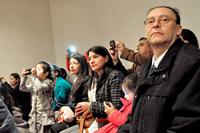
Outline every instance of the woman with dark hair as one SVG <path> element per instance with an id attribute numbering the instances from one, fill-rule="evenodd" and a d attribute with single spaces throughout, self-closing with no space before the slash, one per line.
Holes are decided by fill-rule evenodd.
<path id="1" fill-rule="evenodd" d="M 108 51 L 105 47 L 101 46 L 95 46 L 91 48 L 90 48 L 87 53 L 89 57 L 88 61 L 91 69 L 91 77 L 89 82 L 88 91 L 89 102 L 82 102 L 77 104 L 75 111 L 77 116 L 78 116 L 89 110 L 93 115 L 93 116 L 98 118 L 93 123 L 88 130 L 91 132 L 95 131 L 97 128 L 107 124 L 107 123 L 106 119 L 107 115 L 104 111 L 104 106 L 103 102 L 108 101 L 112 103 L 116 109 L 120 109 L 122 106 L 122 104 L 119 97 L 123 97 L 123 93 L 121 89 L 120 84 L 124 77 L 122 73 L 119 71 L 114 69 L 114 65 L 112 61 L 112 59 Z"/>
<path id="2" fill-rule="evenodd" d="M 86 59 L 83 55 L 76 53 L 70 57 L 69 65 L 69 69 L 71 74 L 75 75 L 75 79 L 71 91 L 69 102 L 67 105 L 71 110 L 71 112 L 75 112 L 75 107 L 77 103 L 84 101 L 88 101 L 87 88 L 87 86 L 86 88 L 89 79 L 89 75 L 88 70 L 89 69 L 88 64 Z M 65 118 L 64 113 L 60 117 L 59 119 L 58 117 L 59 122 L 53 125 L 52 130 L 53 133 L 56 133 L 71 126 L 76 124 L 75 118 L 74 120 L 75 115 Z M 64 112 L 66 111 L 66 107 L 64 107 L 60 109 L 60 112 Z M 67 113 L 69 113 L 68 111 Z M 65 132 L 64 130 L 63 132 Z"/>
<path id="3" fill-rule="evenodd" d="M 79 54 L 74 54 L 70 59 L 70 73 L 75 75 L 76 79 L 75 77 L 74 83 L 72 87 L 71 97 L 71 103 L 73 103 L 69 106 L 71 107 L 73 111 L 75 111 L 75 107 L 78 102 L 84 101 L 88 101 L 87 88 L 86 88 L 88 80 L 89 80 L 89 74 L 88 70 L 89 70 L 88 64 L 86 59 L 83 55 Z"/>
<path id="4" fill-rule="evenodd" d="M 5 81 L 4 80 L 3 87 L 5 87 L 5 88 L 7 92 L 11 97 L 12 103 L 12 107 L 18 107 L 16 108 L 11 109 L 8 103 L 8 108 L 10 109 L 11 113 L 15 113 L 14 112 L 17 114 L 13 114 L 14 116 L 17 115 L 17 117 L 19 117 L 18 115 L 21 115 L 22 112 L 22 118 L 23 120 L 28 121 L 29 117 L 29 115 L 31 108 L 31 96 L 29 92 L 23 92 L 19 90 L 20 81 L 20 77 L 18 73 L 11 73 L 10 76 L 10 84 L 9 84 Z M 5 102 L 7 106 L 7 101 L 9 101 L 9 98 L 7 97 L 5 98 L 6 102 Z M 20 114 L 15 111 L 14 109 L 15 109 L 19 110 Z"/>
<path id="5" fill-rule="evenodd" d="M 9 89 L 9 92 L 13 98 L 15 104 L 13 104 L 17 107 L 19 107 L 22 113 L 22 119 L 26 120 L 27 122 L 29 118 L 28 114 L 29 115 L 31 108 L 31 96 L 30 92 L 23 92 L 19 90 L 20 81 L 20 77 L 18 73 L 11 73 L 10 76 L 10 85 L 12 88 L 13 89 Z"/>
<path id="6" fill-rule="evenodd" d="M 181 35 L 181 39 L 186 43 L 190 44 L 198 48 L 199 48 L 198 40 L 194 33 L 190 30 L 188 29 L 182 29 Z"/>

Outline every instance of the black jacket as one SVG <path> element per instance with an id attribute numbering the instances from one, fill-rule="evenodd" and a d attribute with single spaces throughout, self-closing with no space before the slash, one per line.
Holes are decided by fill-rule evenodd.
<path id="1" fill-rule="evenodd" d="M 151 61 L 147 62 L 141 69 L 141 71 L 139 74 L 136 91 L 137 96 L 135 100 L 136 103 L 134 104 L 130 129 L 132 133 L 187 133 L 191 132 L 193 133 L 200 132 L 200 51 L 196 48 L 188 44 L 184 44 L 180 39 L 177 39 L 173 45 L 169 49 L 163 59 L 160 63 L 157 69 L 152 72 L 149 77 L 147 76 L 151 65 Z"/>
<path id="2" fill-rule="evenodd" d="M 84 77 L 83 81 L 80 83 L 78 87 L 74 88 L 74 85 L 72 88 L 70 96 L 70 99 L 67 105 L 74 111 L 75 111 L 75 107 L 79 102 L 88 101 L 89 101 L 88 98 L 88 86 L 89 76 L 85 76 L 87 77 Z"/>

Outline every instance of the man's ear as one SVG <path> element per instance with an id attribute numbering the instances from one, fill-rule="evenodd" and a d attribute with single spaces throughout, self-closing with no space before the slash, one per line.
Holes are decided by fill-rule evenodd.
<path id="1" fill-rule="evenodd" d="M 177 25 L 176 28 L 176 32 L 177 36 L 180 36 L 182 31 L 182 26 L 181 25 Z"/>

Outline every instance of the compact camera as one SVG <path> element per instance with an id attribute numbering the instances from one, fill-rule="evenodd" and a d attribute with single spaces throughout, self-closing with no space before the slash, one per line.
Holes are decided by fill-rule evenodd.
<path id="1" fill-rule="evenodd" d="M 25 70 L 26 74 L 24 75 L 30 75 L 31 74 L 31 70 L 33 69 L 27 69 Z"/>
<path id="2" fill-rule="evenodd" d="M 110 50 L 115 50 L 116 47 L 115 40 L 111 40 L 110 43 Z"/>

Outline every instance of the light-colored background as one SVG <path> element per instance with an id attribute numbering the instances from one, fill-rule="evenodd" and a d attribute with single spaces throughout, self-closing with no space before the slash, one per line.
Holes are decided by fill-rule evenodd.
<path id="1" fill-rule="evenodd" d="M 97 45 L 102 45 L 107 47 L 110 40 L 122 40 L 130 48 L 135 49 L 139 38 L 144 35 L 144 28 L 143 21 L 149 8 L 159 5 L 165 5 L 175 7 L 179 9 L 181 14 L 182 26 L 190 29 L 196 34 L 199 40 L 200 34 L 199 26 L 200 22 L 199 12 L 200 14 L 200 1 L 196 0 L 173 0 L 169 1 L 151 0 L 0 0 L 0 55 L 0 75 L 1 75 L 8 79 L 10 73 L 15 72 L 20 73 L 22 68 L 29 68 L 34 66 L 41 60 L 45 60 L 51 63 L 56 64 L 62 67 L 65 67 L 65 50 L 71 45 L 76 46 L 81 53 L 82 53 L 92 46 Z M 130 63 L 123 61 L 123 62 L 126 67 L 130 67 Z"/>

